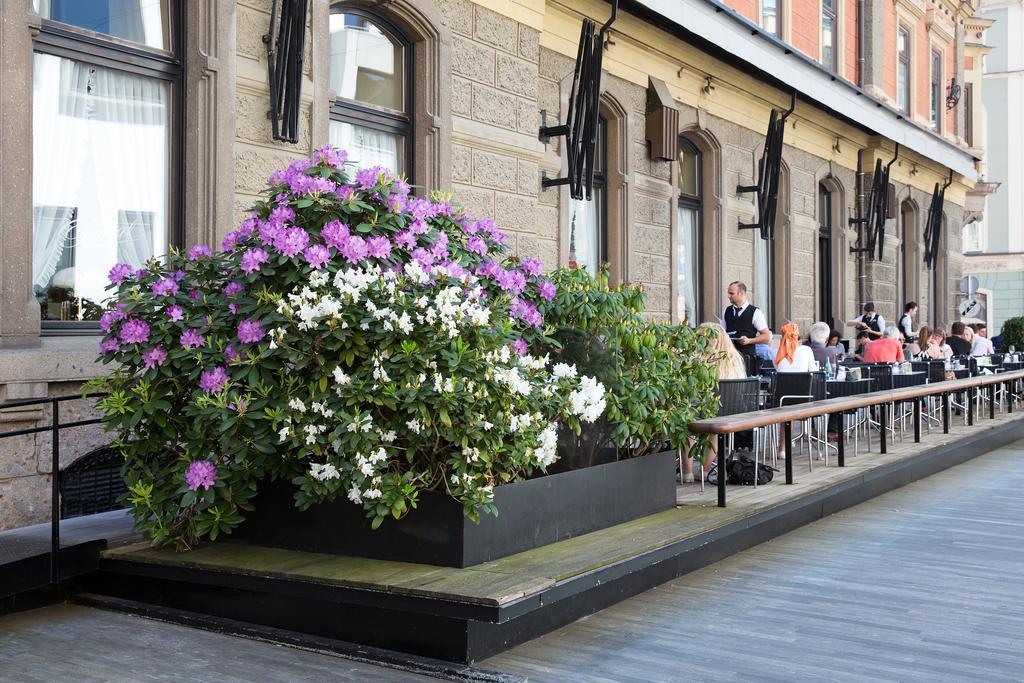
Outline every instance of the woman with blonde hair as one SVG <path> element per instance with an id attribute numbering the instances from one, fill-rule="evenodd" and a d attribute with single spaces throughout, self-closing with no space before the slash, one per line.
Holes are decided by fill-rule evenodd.
<path id="1" fill-rule="evenodd" d="M 737 350 L 722 325 L 714 322 L 707 322 L 700 325 L 701 329 L 708 329 L 713 331 L 713 341 L 710 348 L 710 360 L 716 364 L 719 380 L 742 379 L 747 376 L 745 363 L 743 358 Z M 695 481 L 692 457 L 682 458 L 683 468 L 681 479 L 682 483 L 691 483 Z M 711 441 L 712 455 L 703 465 L 705 472 L 709 464 L 714 461 L 717 450 L 717 438 Z M 693 443 L 692 439 L 688 451 L 692 452 Z"/>
<path id="2" fill-rule="evenodd" d="M 714 342 L 711 350 L 715 357 L 713 359 L 717 366 L 719 379 L 740 379 L 747 376 L 743 357 L 739 354 L 722 325 L 715 322 L 709 322 L 700 324 L 700 328 L 714 330 Z"/>

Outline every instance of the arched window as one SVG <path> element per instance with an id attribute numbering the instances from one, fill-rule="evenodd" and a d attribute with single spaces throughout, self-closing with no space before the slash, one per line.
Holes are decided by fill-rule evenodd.
<path id="1" fill-rule="evenodd" d="M 833 308 L 833 290 L 835 275 L 832 240 L 833 232 L 833 194 L 824 183 L 820 183 L 818 195 L 818 214 L 819 218 L 818 241 L 819 262 L 818 279 L 818 310 L 819 320 L 834 328 L 835 324 Z"/>
<path id="2" fill-rule="evenodd" d="M 330 85 L 332 96 L 329 137 L 331 144 L 348 151 L 349 159 L 359 168 L 384 166 L 399 174 L 408 175 L 412 168 L 412 91 L 411 84 L 413 46 L 398 29 L 381 17 L 360 8 L 336 5 L 331 8 L 330 25 Z"/>
<path id="3" fill-rule="evenodd" d="M 703 179 L 702 156 L 697 147 L 684 136 L 680 136 L 678 158 L 679 163 L 678 180 L 678 228 L 676 238 L 676 307 L 677 319 L 695 325 L 701 320 L 701 302 L 698 292 L 703 267 L 701 234 L 702 218 L 702 187 Z"/>
<path id="4" fill-rule="evenodd" d="M 897 267 L 897 295 L 902 297 L 902 301 L 898 303 L 897 309 L 909 302 L 918 300 L 918 278 L 916 265 L 917 225 L 917 217 L 914 205 L 909 200 L 902 202 L 900 212 L 901 234 L 899 260 Z"/>
<path id="5" fill-rule="evenodd" d="M 591 200 L 571 200 L 569 212 L 569 257 L 570 267 L 585 267 L 592 274 L 596 273 L 600 265 L 608 261 L 607 180 L 607 119 L 601 115 L 598 124 L 598 132 L 594 163 L 595 169 Z"/>

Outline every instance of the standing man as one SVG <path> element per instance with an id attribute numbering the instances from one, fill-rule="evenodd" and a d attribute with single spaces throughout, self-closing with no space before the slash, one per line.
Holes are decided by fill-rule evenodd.
<path id="1" fill-rule="evenodd" d="M 913 326 L 912 319 L 917 316 L 918 308 L 916 302 L 908 302 L 905 306 L 904 313 L 900 318 L 897 326 L 904 339 L 905 343 L 910 344 L 915 341 L 915 335 L 913 331 Z"/>
<path id="2" fill-rule="evenodd" d="M 885 322 L 882 316 L 875 313 L 875 305 L 871 302 L 866 302 L 863 306 L 863 314 L 849 321 L 846 325 L 858 328 L 858 330 L 867 332 L 871 341 L 882 337 L 882 332 L 885 328 Z"/>
<path id="3" fill-rule="evenodd" d="M 757 375 L 759 367 L 757 362 L 756 345 L 770 343 L 771 333 L 763 311 L 747 302 L 747 287 L 743 282 L 735 281 L 728 286 L 727 294 L 731 305 L 726 308 L 722 316 L 722 324 L 737 350 L 744 356 L 749 375 Z"/>

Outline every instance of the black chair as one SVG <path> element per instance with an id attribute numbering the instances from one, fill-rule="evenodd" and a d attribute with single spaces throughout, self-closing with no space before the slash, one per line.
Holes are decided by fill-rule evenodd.
<path id="1" fill-rule="evenodd" d="M 759 407 L 760 381 L 758 377 L 747 377 L 749 378 L 719 380 L 718 386 L 719 398 L 719 405 L 718 416 L 725 416 L 757 411 Z M 734 446 L 735 434 L 729 434 L 726 455 Z M 703 468 L 701 468 L 701 482 L 702 492 L 704 484 Z M 755 437 L 755 460 L 756 458 L 757 446 Z M 680 472 L 684 471 L 680 459 Z"/>
<path id="2" fill-rule="evenodd" d="M 800 404 L 825 398 L 824 376 L 820 373 L 806 372 L 780 372 L 775 375 L 772 390 L 772 407 L 780 407 Z M 809 469 L 812 469 L 812 443 L 810 435 L 810 420 L 804 420 L 803 434 L 793 440 L 795 448 L 796 442 L 806 438 L 808 445 Z M 777 442 L 778 436 L 778 424 L 773 435 Z M 792 457 L 793 453 L 787 453 L 787 457 Z"/>
<path id="3" fill-rule="evenodd" d="M 61 472 L 60 491 L 60 517 L 64 519 L 121 509 L 125 506 L 118 502 L 118 498 L 126 492 L 126 487 L 120 473 L 124 460 L 119 448 L 112 446 L 108 446 L 94 450 L 79 458 Z"/>

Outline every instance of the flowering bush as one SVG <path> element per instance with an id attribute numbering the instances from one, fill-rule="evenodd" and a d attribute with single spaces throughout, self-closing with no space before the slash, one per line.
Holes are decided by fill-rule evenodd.
<path id="1" fill-rule="evenodd" d="M 595 421 L 604 410 L 604 387 L 567 364 L 554 364 L 525 353 L 543 323 L 539 308 L 557 295 L 554 284 L 542 276 L 540 262 L 506 257 L 505 236 L 492 221 L 470 219 L 443 197 L 413 198 L 404 182 L 380 168 L 360 170 L 350 182 L 343 152 L 327 147 L 271 177 L 267 194 L 239 229 L 227 235 L 218 254 L 202 245 L 136 272 L 122 263 L 112 268 L 113 308 L 103 316 L 102 360 L 121 365 L 110 378 L 98 381 L 110 395 L 99 402 L 109 428 L 119 431 L 130 501 L 140 527 L 156 542 L 175 541 L 181 548 L 207 536 L 211 539 L 241 523 L 261 481 L 284 477 L 294 483 L 299 508 L 343 495 L 364 509 L 376 528 L 388 515 L 399 518 L 416 505 L 419 490 L 443 489 L 462 502 L 470 519 L 493 510 L 493 487 L 547 468 L 556 457 L 557 423 L 579 432 L 581 422 Z"/>
<path id="2" fill-rule="evenodd" d="M 566 449 L 566 456 L 586 457 L 586 444 L 593 451 L 607 445 L 617 450 L 619 458 L 633 457 L 664 449 L 666 444 L 673 448 L 706 450 L 708 437 L 691 435 L 688 429 L 689 422 L 715 415 L 718 407 L 716 358 L 711 351 L 712 338 L 707 330 L 644 320 L 645 298 L 641 286 L 625 284 L 609 287 L 606 268 L 594 275 L 578 270 L 557 270 L 552 276 L 558 295 L 540 306 L 546 325 L 552 327 L 553 348 L 545 346 L 545 339 L 537 339 L 535 346 L 594 375 L 607 389 L 605 421 L 587 429 L 584 438 Z"/>

